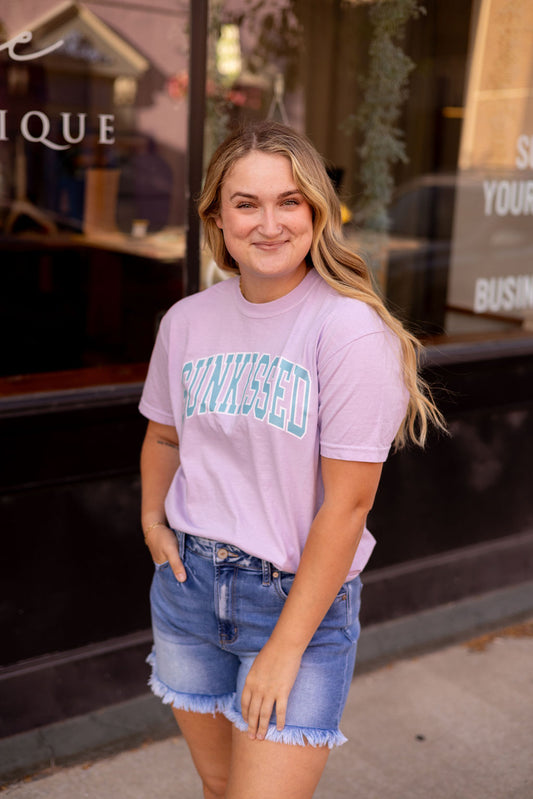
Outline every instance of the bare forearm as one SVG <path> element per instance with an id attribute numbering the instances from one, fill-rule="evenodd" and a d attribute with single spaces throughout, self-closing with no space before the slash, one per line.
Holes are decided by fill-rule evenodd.
<path id="1" fill-rule="evenodd" d="M 367 511 L 362 509 L 349 512 L 324 505 L 317 514 L 310 530 L 295 579 L 281 615 L 271 638 L 272 643 L 291 650 L 299 654 L 303 653 L 346 579 L 365 526 Z"/>
<path id="2" fill-rule="evenodd" d="M 303 652 L 332 603 L 348 573 L 363 533 L 368 513 L 372 507 L 381 474 L 382 463 L 368 463 L 345 462 L 322 458 L 321 462 L 325 488 L 325 501 L 313 521 L 296 576 L 288 598 L 271 640 L 287 647 L 296 653 Z"/>
<path id="3" fill-rule="evenodd" d="M 248 734 L 251 739 L 265 737 L 274 704 L 276 709 L 276 724 L 278 730 L 284 729 L 288 698 L 298 672 L 303 654 L 345 579 L 363 530 L 366 512 L 350 513 L 337 509 L 333 506 L 322 506 L 312 525 L 294 582 L 277 623 L 268 641 L 256 658 L 246 680 L 242 694 L 241 705 L 243 716 L 248 724 Z"/>
<path id="4" fill-rule="evenodd" d="M 165 517 L 164 504 L 168 490 L 179 465 L 179 449 L 177 437 L 174 430 L 165 426 L 150 423 L 147 430 L 141 453 L 141 465 L 142 499 L 141 513 L 143 529 L 158 521 L 164 521 Z"/>
<path id="5" fill-rule="evenodd" d="M 155 563 L 168 563 L 178 581 L 183 582 L 187 579 L 185 570 L 178 551 L 176 536 L 167 525 L 165 514 L 165 499 L 174 476 L 179 466 L 179 444 L 176 429 L 170 426 L 149 422 L 141 453 L 142 505 L 142 524 L 146 542 Z"/>
<path id="6" fill-rule="evenodd" d="M 277 729 L 281 730 L 284 726 L 289 695 L 299 670 L 302 655 L 333 601 L 348 573 L 364 529 L 367 514 L 372 506 L 381 473 L 381 463 L 347 462 L 321 457 L 321 464 L 325 499 L 312 524 L 290 593 L 271 636 L 256 658 L 247 676 L 241 697 L 241 709 L 248 726 L 248 737 L 262 739 L 266 733 L 274 704 L 276 708 Z"/>

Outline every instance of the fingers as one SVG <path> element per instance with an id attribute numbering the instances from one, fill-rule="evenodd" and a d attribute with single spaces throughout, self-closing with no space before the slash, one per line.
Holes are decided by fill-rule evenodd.
<path id="1" fill-rule="evenodd" d="M 168 558 L 169 565 L 173 572 L 175 577 L 178 582 L 184 582 L 187 578 L 185 568 L 179 556 L 177 546 L 175 552 L 172 552 Z"/>
<path id="2" fill-rule="evenodd" d="M 242 691 L 241 700 L 241 712 L 244 720 L 250 727 L 250 717 L 249 713 L 252 694 L 246 683 Z"/>
<path id="3" fill-rule="evenodd" d="M 178 546 L 175 534 L 171 529 L 161 524 L 154 527 L 146 538 L 146 542 L 150 550 L 153 559 L 155 563 L 168 563 L 175 577 L 178 582 L 184 582 L 187 578 L 185 568 L 179 556 Z"/>
<path id="4" fill-rule="evenodd" d="M 241 702 L 241 711 L 244 719 L 248 726 L 248 735 L 251 739 L 263 740 L 266 736 L 274 709 L 276 709 L 276 728 L 279 732 L 284 729 L 287 709 L 287 697 L 280 697 L 276 698 L 267 696 L 258 691 L 254 692 L 245 684 L 242 695 Z"/>
<path id="5" fill-rule="evenodd" d="M 242 697 L 241 706 L 243 717 L 248 725 L 248 735 L 251 740 L 264 740 L 269 727 L 271 717 L 275 702 L 274 700 L 263 696 L 257 693 L 253 693 L 245 687 Z"/>
<path id="6" fill-rule="evenodd" d="M 256 657 L 246 677 L 241 698 L 241 709 L 243 717 L 248 726 L 248 736 L 252 739 L 262 740 L 266 737 L 274 707 L 276 711 L 276 729 L 281 732 L 285 726 L 288 700 L 300 667 L 301 655 L 288 652 L 273 644 L 271 638 Z"/>
<path id="7" fill-rule="evenodd" d="M 276 728 L 279 732 L 284 729 L 285 725 L 287 706 L 287 700 L 285 699 L 283 700 L 277 700 L 276 705 Z"/>

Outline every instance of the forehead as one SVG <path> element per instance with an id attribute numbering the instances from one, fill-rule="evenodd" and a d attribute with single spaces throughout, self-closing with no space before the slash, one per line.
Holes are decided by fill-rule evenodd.
<path id="1" fill-rule="evenodd" d="M 253 151 L 235 161 L 228 171 L 222 185 L 222 191 L 229 190 L 233 191 L 241 188 L 249 190 L 254 189 L 255 193 L 265 189 L 285 191 L 289 188 L 297 189 L 293 176 L 291 163 L 287 157 L 280 155 Z"/>

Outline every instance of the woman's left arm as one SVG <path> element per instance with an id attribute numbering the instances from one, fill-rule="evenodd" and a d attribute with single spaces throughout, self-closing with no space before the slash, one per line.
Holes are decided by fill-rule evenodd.
<path id="1" fill-rule="evenodd" d="M 381 475 L 382 463 L 344 461 L 322 457 L 321 462 L 324 491 L 324 501 L 313 521 L 295 578 L 282 612 L 270 638 L 256 658 L 246 680 L 242 696 L 242 710 L 250 738 L 264 739 L 274 705 L 276 709 L 277 730 L 284 727 L 288 698 L 298 672 L 303 653 L 346 579 L 365 526 L 367 515 L 372 507 Z"/>

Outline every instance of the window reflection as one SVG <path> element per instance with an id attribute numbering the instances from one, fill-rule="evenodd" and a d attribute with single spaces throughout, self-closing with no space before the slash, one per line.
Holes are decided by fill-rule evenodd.
<path id="1" fill-rule="evenodd" d="M 85 369 L 86 382 L 113 381 L 127 372 L 133 380 L 143 378 L 159 317 L 183 293 L 181 271 L 184 253 L 186 110 L 178 107 L 168 90 L 168 79 L 187 64 L 187 2 L 167 0 L 152 10 L 146 5 L 125 15 L 119 3 L 92 4 L 21 0 L 2 11 L 5 43 L 0 53 L 0 244 L 2 251 L 1 334 L 13 342 L 0 361 L 0 393 L 9 393 L 23 382 L 31 386 L 30 374 L 46 373 L 49 389 L 65 380 L 51 373 Z"/>
<path id="2" fill-rule="evenodd" d="M 502 0 L 484 1 L 479 4 L 471 39 L 471 65 L 466 94 L 465 114 L 460 147 L 449 294 L 449 326 L 461 327 L 475 319 L 476 327 L 533 329 L 533 237 L 531 219 L 533 212 L 533 99 L 531 83 L 533 76 L 533 6 L 526 0 L 518 0 L 511 5 Z"/>
<path id="3" fill-rule="evenodd" d="M 533 8 L 527 0 L 509 4 L 508 0 L 425 2 L 425 15 L 408 12 L 416 5 L 409 2 L 379 3 L 282 0 L 268 5 L 267 20 L 264 5 L 229 1 L 217 4 L 218 23 L 239 23 L 242 73 L 233 77 L 233 87 L 251 73 L 262 88 L 261 115 L 274 114 L 308 134 L 323 154 L 345 207 L 346 235 L 366 255 L 391 308 L 421 337 L 507 334 L 528 329 L 531 323 L 533 282 L 531 251 L 533 120 L 531 98 Z M 292 22 L 283 53 L 272 44 L 283 40 L 279 28 L 283 15 Z M 223 127 L 250 113 L 245 107 L 235 109 Z M 223 40 L 223 24 L 211 33 Z"/>
<path id="4" fill-rule="evenodd" d="M 380 3 L 318 0 L 214 0 L 210 3 L 205 138 L 205 160 L 232 127 L 246 120 L 274 117 L 306 133 L 322 153 L 342 203 L 344 227 L 349 243 L 366 255 L 390 307 L 422 338 L 439 340 L 527 334 L 533 324 L 532 217 L 533 209 L 532 5 L 528 0 L 425 1 L 425 15 L 406 12 L 417 5 L 407 0 Z M 184 251 L 186 129 L 188 93 L 188 0 L 166 0 L 133 8 L 120 0 L 79 3 L 20 0 L 3 7 L 0 83 L 0 246 L 2 250 L 1 334 L 15 342 L 0 360 L 0 392 L 22 376 L 84 370 L 88 381 L 114 381 L 126 365 L 142 377 L 160 316 L 183 292 L 181 273 Z M 205 254 L 202 269 L 202 285 L 224 278 Z M 389 30 L 393 49 L 375 47 Z M 364 206 L 369 197 L 379 201 L 371 214 Z M 384 141 L 392 156 L 378 155 Z M 58 376 L 45 378 L 52 389 Z"/>

